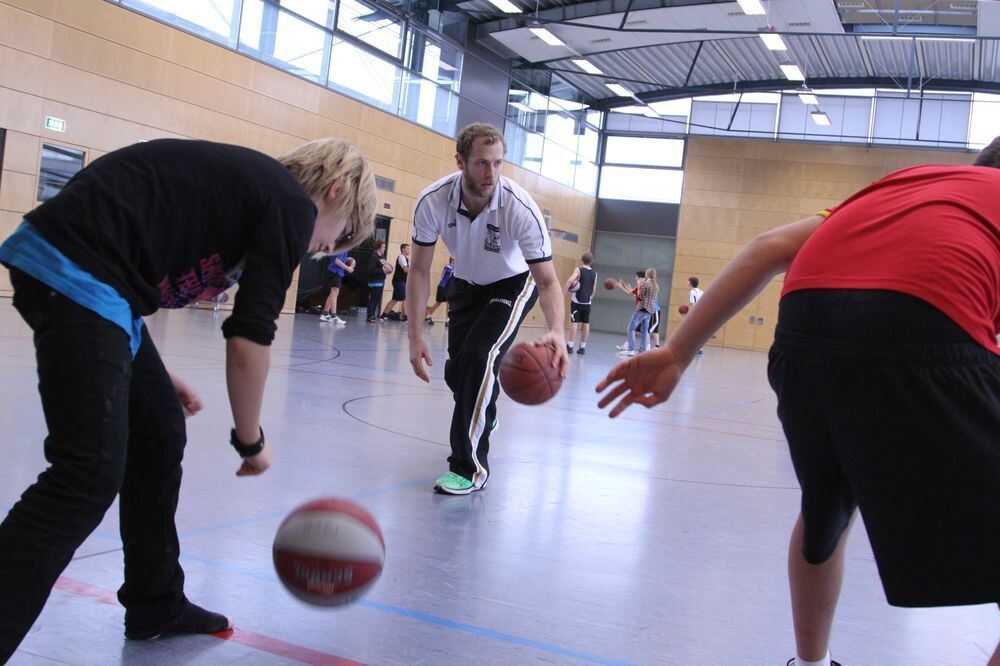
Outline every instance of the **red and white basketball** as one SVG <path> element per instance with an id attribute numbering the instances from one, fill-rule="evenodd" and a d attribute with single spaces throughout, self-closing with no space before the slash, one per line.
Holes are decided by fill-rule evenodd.
<path id="1" fill-rule="evenodd" d="M 280 580 L 295 597 L 309 604 L 320 606 L 339 606 L 355 601 L 370 589 L 382 572 L 385 556 L 385 544 L 378 523 L 363 507 L 349 500 L 337 498 L 319 498 L 298 507 L 287 516 L 278 528 L 273 545 L 273 562 Z"/>
<path id="2" fill-rule="evenodd" d="M 354 267 L 356 264 L 356 259 L 352 257 L 348 257 L 345 262 L 346 265 L 350 267 Z"/>

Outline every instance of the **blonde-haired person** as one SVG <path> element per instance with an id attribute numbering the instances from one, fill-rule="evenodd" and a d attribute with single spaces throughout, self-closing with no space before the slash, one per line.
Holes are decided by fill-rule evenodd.
<path id="1" fill-rule="evenodd" d="M 625 356 L 633 356 L 639 351 L 645 351 L 649 349 L 649 326 L 650 320 L 657 308 L 659 287 L 656 281 L 656 269 L 651 267 L 646 269 L 644 278 L 636 287 L 637 292 L 636 297 L 637 301 L 636 308 L 630 321 L 627 331 L 628 339 L 626 349 L 621 353 Z M 635 343 L 635 333 L 637 329 L 641 331 L 642 336 L 640 345 L 637 350 Z"/>
<path id="2" fill-rule="evenodd" d="M 0 261 L 9 268 L 15 307 L 33 330 L 39 374 L 39 390 L 49 431 L 44 450 L 50 465 L 14 506 L 0 526 L 0 663 L 7 662 L 38 616 L 57 577 L 118 495 L 125 571 L 118 597 L 125 608 L 125 636 L 140 640 L 163 634 L 218 632 L 232 626 L 227 616 L 202 609 L 185 598 L 175 518 L 185 440 L 185 417 L 201 410 L 202 402 L 193 388 L 167 371 L 141 318 L 163 308 L 176 308 L 221 294 L 239 280 L 232 313 L 221 326 L 226 342 L 226 375 L 234 424 L 229 440 L 241 458 L 237 476 L 259 475 L 270 466 L 271 451 L 259 422 L 270 361 L 270 345 L 293 273 L 306 252 L 331 254 L 351 248 L 367 236 L 374 224 L 375 192 L 372 171 L 356 148 L 338 139 L 324 139 L 301 146 L 279 160 L 244 147 L 201 141 L 162 139 L 132 145 L 103 155 L 74 176 L 57 195 L 27 214 L 21 226 L 0 247 Z"/>

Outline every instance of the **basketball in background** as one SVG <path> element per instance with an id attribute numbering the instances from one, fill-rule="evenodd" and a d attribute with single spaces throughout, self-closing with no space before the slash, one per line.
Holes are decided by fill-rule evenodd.
<path id="1" fill-rule="evenodd" d="M 558 391 L 562 383 L 558 368 L 551 366 L 556 354 L 549 346 L 523 343 L 514 344 L 503 358 L 499 371 L 499 380 L 502 387 L 509 397 L 519 403 L 529 405 L 541 404 L 552 398 Z"/>
<path id="2" fill-rule="evenodd" d="M 609 277 L 604 280 L 604 287 L 608 290 L 613 290 L 619 286 L 619 282 L 614 278 Z"/>
<path id="3" fill-rule="evenodd" d="M 356 260 L 352 257 L 348 257 L 344 263 L 348 266 L 353 268 L 356 264 Z"/>
<path id="4" fill-rule="evenodd" d="M 689 306 L 683 304 L 679 306 L 678 311 L 681 315 L 686 315 L 689 311 Z"/>
<path id="5" fill-rule="evenodd" d="M 295 508 L 280 525 L 275 536 L 272 552 L 274 565 L 279 578 L 289 592 L 302 601 L 316 606 L 339 606 L 355 601 L 370 589 L 382 572 L 385 556 L 384 540 L 377 522 L 363 507 L 349 500 L 337 498 L 319 498 Z"/>
<path id="6" fill-rule="evenodd" d="M 568 290 L 569 292 L 574 293 L 578 291 L 580 287 L 580 285 L 579 281 L 572 281 L 568 286 Z"/>

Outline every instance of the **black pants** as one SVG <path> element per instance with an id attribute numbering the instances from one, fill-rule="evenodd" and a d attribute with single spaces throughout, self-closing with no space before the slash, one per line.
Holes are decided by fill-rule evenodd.
<path id="1" fill-rule="evenodd" d="M 940 311 L 922 300 L 897 292 L 874 290 L 803 290 L 783 297 L 768 372 L 778 398 L 778 410 L 802 492 L 801 506 L 804 528 L 803 558 L 814 565 L 828 560 L 855 509 L 859 507 L 889 603 L 901 606 L 933 606 L 1000 602 L 1000 358 L 980 345 Z"/>
<path id="2" fill-rule="evenodd" d="M 496 413 L 496 402 L 500 389 L 497 377 L 500 361 L 514 340 L 519 327 L 537 299 L 537 289 L 528 272 L 487 285 L 475 285 L 454 277 L 448 295 L 450 325 L 448 339 L 448 360 L 445 366 L 445 379 L 454 394 L 455 404 L 450 432 L 451 454 L 448 459 L 450 471 L 472 480 L 482 486 L 488 476 L 489 435 Z"/>
<path id="3" fill-rule="evenodd" d="M 124 552 L 124 583 L 117 596 L 125 608 L 125 625 L 134 629 L 157 628 L 178 615 L 186 604 L 174 517 L 181 478 L 181 462 L 186 439 L 183 412 L 168 375 L 146 329 L 136 358 L 131 357 L 128 337 L 122 329 L 15 269 L 11 271 L 15 307 L 34 332 L 41 400 L 49 433 L 43 449 L 50 465 L 23 494 L 0 526 L 0 663 L 8 660 L 40 613 L 53 586 L 79 546 L 98 525 L 116 496 L 120 494 L 120 527 Z"/>
<path id="4" fill-rule="evenodd" d="M 373 319 L 379 316 L 383 294 L 384 284 L 375 286 L 369 285 L 368 290 L 367 313 L 367 319 Z"/>

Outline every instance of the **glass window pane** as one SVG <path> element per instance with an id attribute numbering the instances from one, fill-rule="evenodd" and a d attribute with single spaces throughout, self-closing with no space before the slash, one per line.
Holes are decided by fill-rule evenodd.
<path id="1" fill-rule="evenodd" d="M 235 46 L 235 16 L 238 6 L 236 0 L 123 0 L 122 4 L 135 9 L 185 30 L 231 46 Z"/>
<path id="2" fill-rule="evenodd" d="M 83 168 L 84 157 L 85 153 L 83 151 L 50 144 L 43 144 L 37 197 L 37 201 L 45 201 L 53 197 L 62 189 L 72 176 Z"/>
<path id="3" fill-rule="evenodd" d="M 572 186 L 574 182 L 574 177 L 576 157 L 575 151 L 566 148 L 553 141 L 546 140 L 543 147 L 542 175 L 561 183 Z"/>
<path id="4" fill-rule="evenodd" d="M 336 4 L 335 0 L 280 0 L 280 5 L 285 8 L 313 22 L 332 29 L 335 15 L 335 8 Z"/>
<path id="5" fill-rule="evenodd" d="M 573 185 L 574 188 L 584 193 L 592 196 L 596 195 L 598 168 L 595 163 L 588 161 L 581 161 L 576 168 L 575 179 Z"/>
<path id="6" fill-rule="evenodd" d="M 454 133 L 457 114 L 458 96 L 447 89 L 409 72 L 404 72 L 405 78 L 402 94 L 401 116 L 444 134 L 450 135 Z"/>
<path id="7" fill-rule="evenodd" d="M 402 75 L 402 68 L 341 40 L 334 39 L 331 58 L 331 65 L 328 86 L 350 96 L 392 113 L 397 113 Z"/>
<path id="8" fill-rule="evenodd" d="M 399 19 L 382 9 L 361 0 L 341 0 L 337 22 L 339 29 L 395 58 L 400 58 L 403 27 Z"/>
<path id="9" fill-rule="evenodd" d="M 537 173 L 541 171 L 543 140 L 542 136 L 536 133 L 530 132 L 524 128 L 508 122 L 505 127 L 504 135 L 507 146 L 506 160 L 512 163 Z"/>
<path id="10" fill-rule="evenodd" d="M 422 76 L 454 91 L 458 90 L 461 76 L 462 54 L 459 50 L 452 47 L 432 40 L 419 31 L 411 30 L 411 36 L 406 65 L 409 69 L 419 72 Z"/>
<path id="11" fill-rule="evenodd" d="M 329 33 L 298 17 L 261 0 L 244 0 L 239 43 L 239 50 L 266 62 L 274 64 L 289 72 L 317 82 L 324 81 L 328 48 L 331 38 Z"/>
<path id="12" fill-rule="evenodd" d="M 969 136 L 969 144 L 971 148 L 980 149 L 991 143 L 994 138 L 1000 135 L 1000 95 L 984 93 L 974 93 L 973 106 L 971 114 Z"/>
<path id="13" fill-rule="evenodd" d="M 681 139 L 664 139 L 614 136 L 609 136 L 607 141 L 605 163 L 631 164 L 653 166 L 678 167 L 683 166 L 683 160 L 685 141 Z"/>
<path id="14" fill-rule="evenodd" d="M 578 123 L 573 114 L 565 112 L 553 103 L 546 118 L 544 134 L 547 141 L 558 143 L 562 147 L 569 150 L 575 155 L 579 141 L 579 136 L 577 132 Z"/>
<path id="15" fill-rule="evenodd" d="M 606 166 L 601 170 L 600 197 L 606 198 L 674 203 L 680 202 L 683 179 L 683 170 L 649 169 Z"/>

